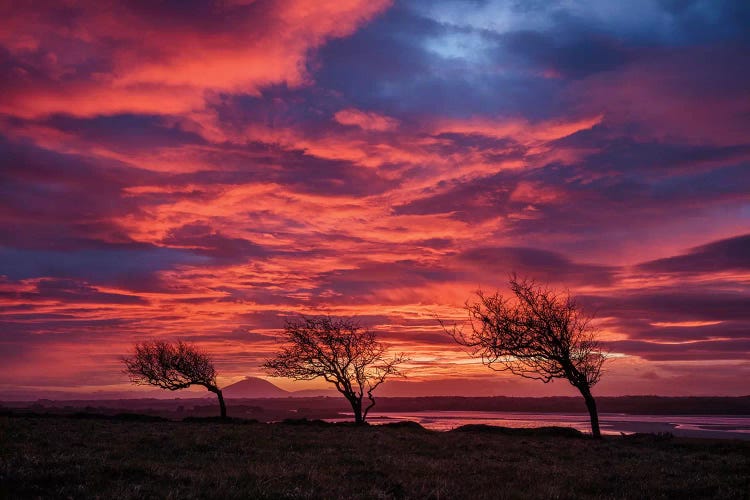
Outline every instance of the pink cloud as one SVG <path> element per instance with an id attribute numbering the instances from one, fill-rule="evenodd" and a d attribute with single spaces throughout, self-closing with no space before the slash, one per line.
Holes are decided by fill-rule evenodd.
<path id="1" fill-rule="evenodd" d="M 511 138 L 525 144 L 532 144 L 536 142 L 546 142 L 560 139 L 581 131 L 589 129 L 602 122 L 604 115 L 597 115 L 573 120 L 555 120 L 531 123 L 527 120 L 515 118 L 507 119 L 491 119 L 480 117 L 465 119 L 437 120 L 436 133 L 474 134 L 501 139 L 506 138 Z"/>
<path id="2" fill-rule="evenodd" d="M 207 96 L 220 91 L 254 94 L 267 85 L 283 83 L 290 86 L 299 86 L 312 82 L 305 66 L 309 53 L 332 39 L 347 36 L 388 7 L 391 0 L 362 1 L 358 0 L 311 2 L 303 0 L 285 0 L 273 3 L 251 2 L 216 3 L 196 12 L 161 12 L 157 4 L 140 7 L 109 1 L 71 5 L 61 13 L 68 16 L 68 23 L 60 23 L 53 2 L 29 2 L 23 6 L 13 5 L 0 32 L 0 41 L 18 62 L 15 79 L 0 99 L 0 112 L 26 117 L 54 113 L 68 113 L 81 116 L 126 112 L 153 113 L 182 113 L 202 108 Z"/>

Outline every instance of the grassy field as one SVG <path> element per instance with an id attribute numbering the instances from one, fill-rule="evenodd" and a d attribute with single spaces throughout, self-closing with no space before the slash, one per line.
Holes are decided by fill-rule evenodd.
<path id="1" fill-rule="evenodd" d="M 2 416 L 0 420 L 0 497 L 5 498 L 411 498 L 750 498 L 750 442 L 708 440 L 660 439 L 651 436 L 606 438 L 600 441 L 561 431 L 505 431 L 480 427 L 443 433 L 427 431 L 416 425 L 354 427 L 328 424 L 180 422 L 58 417 Z"/>

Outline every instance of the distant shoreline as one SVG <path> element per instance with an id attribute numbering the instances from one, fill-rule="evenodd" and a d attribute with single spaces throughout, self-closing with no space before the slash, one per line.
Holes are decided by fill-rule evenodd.
<path id="1" fill-rule="evenodd" d="M 719 439 L 733 439 L 750 440 L 750 416 L 732 415 L 643 415 L 616 413 L 599 413 L 602 433 L 612 435 L 640 433 L 655 434 L 667 433 L 681 437 Z M 515 428 L 556 427 L 570 427 L 585 433 L 591 432 L 588 414 L 509 412 L 454 411 L 423 411 L 413 412 L 373 413 L 370 418 L 371 422 L 377 424 L 389 422 L 413 421 L 430 430 L 449 431 L 460 426 L 474 424 Z"/>
<path id="2" fill-rule="evenodd" d="M 406 411 L 487 411 L 553 413 L 587 413 L 581 397 L 503 397 L 424 396 L 420 397 L 377 398 L 376 411 L 381 412 Z M 599 413 L 651 415 L 750 415 L 750 396 L 732 397 L 609 396 L 596 398 Z M 213 407 L 216 402 L 210 397 L 169 399 L 155 398 L 112 399 L 41 399 L 20 401 L 0 400 L 0 407 L 8 408 L 49 409 L 82 408 L 86 407 L 137 410 L 153 410 L 171 412 L 180 408 Z M 351 411 L 343 397 L 316 396 L 312 397 L 250 398 L 226 398 L 230 414 L 239 412 L 245 417 L 248 411 L 263 411 L 301 414 Z"/>

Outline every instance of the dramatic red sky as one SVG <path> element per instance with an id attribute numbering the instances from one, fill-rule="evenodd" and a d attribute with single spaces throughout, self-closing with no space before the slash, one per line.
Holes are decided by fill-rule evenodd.
<path id="1" fill-rule="evenodd" d="M 442 333 L 434 318 L 463 319 L 461 306 L 474 290 L 501 288 L 511 270 L 572 291 L 597 320 L 612 358 L 595 394 L 749 394 L 750 371 L 750 7 L 746 0 L 568 0 L 559 2 L 331 0 L 0 1 L 0 391 L 131 391 L 119 360 L 136 341 L 159 338 L 191 340 L 215 355 L 223 385 L 260 372 L 259 364 L 273 350 L 285 317 L 298 313 L 360 316 L 383 340 L 412 357 L 408 380 L 382 387 L 392 394 L 574 394 L 564 381 L 545 386 L 492 372 L 469 358 Z M 312 386 L 281 381 L 278 385 L 293 390 Z"/>

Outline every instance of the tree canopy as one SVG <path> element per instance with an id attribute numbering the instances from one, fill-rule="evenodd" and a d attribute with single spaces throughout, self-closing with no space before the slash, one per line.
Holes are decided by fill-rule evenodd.
<path id="1" fill-rule="evenodd" d="M 498 292 L 489 295 L 478 290 L 476 302 L 467 301 L 465 308 L 468 313 L 469 332 L 457 327 L 448 328 L 441 322 L 448 333 L 460 344 L 467 347 L 472 355 L 480 358 L 485 365 L 497 371 L 507 371 L 526 378 L 535 379 L 547 383 L 557 378 L 566 379 L 582 393 L 591 417 L 592 433 L 596 436 L 600 435 L 595 402 L 590 389 L 600 380 L 606 355 L 600 347 L 597 330 L 591 325 L 591 318 L 582 312 L 575 299 L 568 293 L 557 292 L 527 279 L 520 279 L 514 275 L 508 280 L 512 296 L 504 296 Z"/>
<path id="2" fill-rule="evenodd" d="M 175 343 L 163 341 L 148 341 L 135 344 L 133 354 L 123 359 L 125 370 L 133 383 L 140 385 L 152 385 L 168 390 L 174 391 L 187 388 L 193 385 L 199 385 L 216 394 L 219 400 L 222 417 L 226 417 L 226 411 L 223 395 L 216 382 L 216 371 L 209 355 L 199 350 L 196 346 L 179 341 Z"/>
<path id="3" fill-rule="evenodd" d="M 402 376 L 399 366 L 407 360 L 402 354 L 386 358 L 387 347 L 377 340 L 373 332 L 362 327 L 353 319 L 324 316 L 314 317 L 302 316 L 287 322 L 283 333 L 285 344 L 273 358 L 266 361 L 263 366 L 271 375 L 299 380 L 322 378 L 333 385 L 351 404 L 357 423 L 364 423 L 370 410 L 375 404 L 374 391 L 390 376 Z M 363 400 L 366 396 L 368 402 L 363 407 Z"/>

